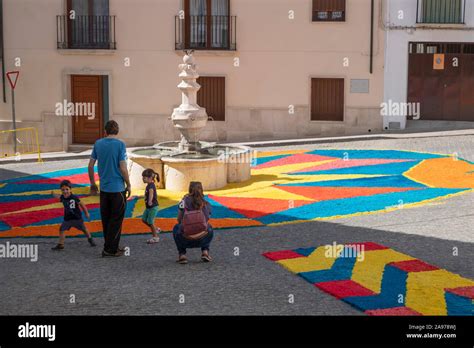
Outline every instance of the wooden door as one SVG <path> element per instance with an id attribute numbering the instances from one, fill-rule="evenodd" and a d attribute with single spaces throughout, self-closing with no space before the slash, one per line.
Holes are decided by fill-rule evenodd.
<path id="1" fill-rule="evenodd" d="M 311 82 L 311 121 L 344 121 L 344 78 L 313 78 Z"/>
<path id="2" fill-rule="evenodd" d="M 75 107 L 75 116 L 72 117 L 73 127 L 73 143 L 78 144 L 92 144 L 103 136 L 103 103 L 102 76 L 71 75 L 71 100 Z M 84 110 L 93 111 L 93 116 Z"/>
<path id="3" fill-rule="evenodd" d="M 452 63 L 454 57 L 461 61 L 461 54 L 446 54 L 445 61 L 445 68 L 442 80 L 443 100 L 444 100 L 443 107 L 443 120 L 460 120 L 461 91 L 462 83 L 461 71 L 462 67 L 458 66 L 454 67 Z"/>
<path id="4" fill-rule="evenodd" d="M 467 43 L 410 43 L 408 87 L 408 102 L 416 102 L 421 104 L 421 120 L 470 121 L 474 121 L 474 45 Z M 444 69 L 434 69 L 434 52 L 445 54 L 445 60 Z"/>
<path id="5" fill-rule="evenodd" d="M 410 54 L 408 86 L 408 103 L 420 103 L 421 108 L 420 113 L 422 119 L 428 120 L 443 120 L 444 111 L 444 91 L 443 70 L 437 70 L 433 69 L 433 54 Z"/>

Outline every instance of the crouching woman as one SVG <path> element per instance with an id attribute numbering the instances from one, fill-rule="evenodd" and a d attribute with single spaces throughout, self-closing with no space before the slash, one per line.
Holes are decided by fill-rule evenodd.
<path id="1" fill-rule="evenodd" d="M 173 233 L 174 238 L 179 254 L 178 263 L 183 264 L 188 263 L 186 252 L 188 248 L 201 248 L 201 259 L 204 263 L 213 261 L 209 254 L 210 244 L 213 238 L 213 231 L 212 227 L 209 223 L 209 219 L 211 214 L 211 205 L 204 199 L 203 188 L 201 182 L 191 182 L 189 188 L 189 193 L 183 197 L 179 205 L 178 224 L 174 226 Z"/>

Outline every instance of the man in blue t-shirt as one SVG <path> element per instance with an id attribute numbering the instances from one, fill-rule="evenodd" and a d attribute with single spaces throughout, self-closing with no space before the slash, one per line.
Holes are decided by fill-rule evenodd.
<path id="1" fill-rule="evenodd" d="M 122 256 L 125 250 L 119 248 L 122 225 L 125 214 L 127 199 L 131 194 L 131 187 L 127 167 L 127 157 L 125 144 L 117 138 L 119 131 L 119 126 L 116 121 L 111 120 L 106 123 L 105 127 L 106 137 L 97 141 L 94 145 L 88 169 L 91 186 L 91 195 L 97 195 L 99 190 L 95 182 L 94 173 L 94 167 L 97 160 L 98 162 L 98 171 L 100 182 L 100 209 L 103 228 L 104 240 L 104 249 L 101 256 L 105 257 Z"/>

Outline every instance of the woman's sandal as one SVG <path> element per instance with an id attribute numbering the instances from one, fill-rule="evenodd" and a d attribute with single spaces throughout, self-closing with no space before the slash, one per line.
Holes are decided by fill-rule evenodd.
<path id="1" fill-rule="evenodd" d="M 178 260 L 176 261 L 180 264 L 187 264 L 188 262 L 188 260 L 186 256 L 184 255 L 180 255 Z"/>
<path id="2" fill-rule="evenodd" d="M 201 259 L 204 262 L 212 262 L 212 259 L 209 254 L 202 254 Z"/>

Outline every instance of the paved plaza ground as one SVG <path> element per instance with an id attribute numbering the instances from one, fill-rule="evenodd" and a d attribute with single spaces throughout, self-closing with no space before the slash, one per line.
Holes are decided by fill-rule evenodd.
<path id="1" fill-rule="evenodd" d="M 160 244 L 152 246 L 145 244 L 146 235 L 124 236 L 122 242 L 130 248 L 131 256 L 115 259 L 104 259 L 100 257 L 102 238 L 97 248 L 90 248 L 84 238 L 68 238 L 65 252 L 55 253 L 50 250 L 57 239 L 45 238 L 22 238 L 0 239 L 0 243 L 34 243 L 39 245 L 39 261 L 34 263 L 24 259 L 0 259 L 0 281 L 2 288 L 0 295 L 0 315 L 181 315 L 364 315 L 361 311 L 327 294 L 261 255 L 266 252 L 337 243 L 372 242 L 381 244 L 467 278 L 474 279 L 474 209 L 474 193 L 471 192 L 414 208 L 400 209 L 390 212 L 287 225 L 217 230 L 211 251 L 215 261 L 210 264 L 199 263 L 199 250 L 189 250 L 190 262 L 186 267 L 175 263 L 176 252 L 172 234 L 164 233 Z M 454 154 L 469 161 L 474 161 L 474 135 L 359 141 L 267 148 L 259 148 L 258 151 L 336 149 L 379 149 L 421 151 Z M 49 161 L 43 164 L 19 163 L 0 165 L 0 181 L 32 174 L 87 166 L 87 160 Z M 289 295 L 294 295 L 294 303 L 288 303 Z M 457 248 L 459 256 L 453 256 L 453 248 Z M 75 296 L 75 304 L 70 303 L 71 294 Z M 240 254 L 235 255 L 236 247 Z"/>

